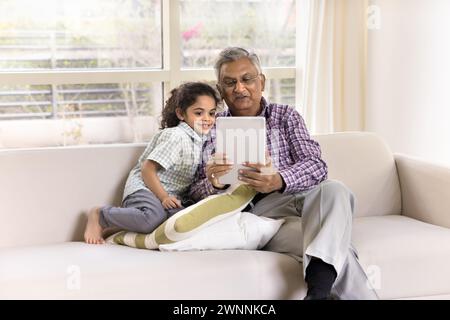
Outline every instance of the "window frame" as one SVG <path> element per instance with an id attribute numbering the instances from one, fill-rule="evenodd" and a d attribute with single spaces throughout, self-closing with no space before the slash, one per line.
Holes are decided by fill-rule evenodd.
<path id="1" fill-rule="evenodd" d="M 216 81 L 214 69 L 182 69 L 181 64 L 181 40 L 180 17 L 180 0 L 162 1 L 161 9 L 162 55 L 162 69 L 149 68 L 129 69 L 97 69 L 93 70 L 59 69 L 23 71 L 0 71 L 0 85 L 54 85 L 77 84 L 116 83 L 140 83 L 161 82 L 163 91 L 161 105 L 166 101 L 171 90 L 185 81 Z M 299 41 L 299 24 L 297 20 L 296 40 L 296 66 L 288 67 L 262 67 L 267 79 L 295 79 L 295 100 L 296 106 L 301 106 L 302 69 L 300 64 Z M 295 0 L 297 4 L 297 19 L 305 15 L 299 15 L 299 1 Z M 34 121 L 32 120 L 20 120 L 24 121 Z"/>

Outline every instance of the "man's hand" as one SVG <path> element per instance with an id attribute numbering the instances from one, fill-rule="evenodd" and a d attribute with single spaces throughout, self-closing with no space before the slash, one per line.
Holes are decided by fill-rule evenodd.
<path id="1" fill-rule="evenodd" d="M 226 174 L 232 169 L 233 165 L 226 157 L 226 155 L 214 154 L 208 162 L 206 166 L 206 175 L 208 179 L 215 188 L 221 189 L 225 187 L 225 185 L 219 184 L 218 178 Z"/>
<path id="2" fill-rule="evenodd" d="M 283 181 L 281 176 L 272 165 L 271 159 L 268 157 L 268 162 L 264 165 L 256 163 L 243 163 L 244 166 L 255 170 L 239 170 L 239 180 L 253 187 L 257 191 L 261 193 L 269 193 L 275 191 L 281 190 L 283 186 Z"/>
<path id="3" fill-rule="evenodd" d="M 181 204 L 180 200 L 173 196 L 168 196 L 161 201 L 162 205 L 165 209 L 170 209 L 181 208 Z"/>

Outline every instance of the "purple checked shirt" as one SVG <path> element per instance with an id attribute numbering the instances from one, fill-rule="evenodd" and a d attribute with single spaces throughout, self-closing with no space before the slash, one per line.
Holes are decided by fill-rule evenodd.
<path id="1" fill-rule="evenodd" d="M 272 163 L 276 168 L 283 179 L 285 184 L 284 193 L 292 194 L 302 192 L 310 189 L 316 186 L 327 178 L 327 165 L 321 158 L 321 152 L 319 144 L 311 138 L 308 132 L 303 119 L 299 113 L 290 106 L 271 103 L 269 105 L 263 97 L 261 103 L 262 107 L 262 111 L 259 116 L 264 116 L 266 119 L 266 126 L 267 144 Z M 213 187 L 206 177 L 206 162 L 214 152 L 215 144 L 215 127 L 214 127 L 204 145 L 202 159 L 195 174 L 194 181 L 189 190 L 189 197 L 194 200 L 198 201 L 210 195 L 222 191 Z M 232 116 L 228 109 L 216 115 L 219 117 L 228 117 Z"/>

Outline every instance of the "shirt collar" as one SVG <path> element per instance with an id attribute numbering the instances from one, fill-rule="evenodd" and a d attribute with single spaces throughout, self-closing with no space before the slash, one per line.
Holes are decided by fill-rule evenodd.
<path id="1" fill-rule="evenodd" d="M 180 121 L 180 122 L 178 125 L 179 128 L 183 131 L 196 142 L 198 143 L 202 143 L 207 139 L 207 135 L 200 134 L 198 133 L 193 129 L 185 122 L 184 121 Z"/>
<path id="2" fill-rule="evenodd" d="M 256 116 L 261 116 L 265 117 L 266 115 L 267 108 L 268 104 L 266 99 L 263 97 L 261 97 L 261 99 L 260 106 L 262 107 L 261 112 Z M 228 107 L 225 116 L 230 117 L 228 116 L 232 116 L 231 112 L 230 111 Z"/>

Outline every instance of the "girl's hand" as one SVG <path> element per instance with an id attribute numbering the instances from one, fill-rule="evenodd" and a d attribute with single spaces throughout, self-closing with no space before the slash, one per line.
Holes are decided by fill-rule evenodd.
<path id="1" fill-rule="evenodd" d="M 162 205 L 165 209 L 170 209 L 181 208 L 181 201 L 175 197 L 173 196 L 168 196 L 161 201 Z"/>

